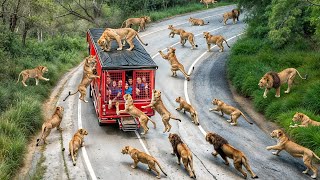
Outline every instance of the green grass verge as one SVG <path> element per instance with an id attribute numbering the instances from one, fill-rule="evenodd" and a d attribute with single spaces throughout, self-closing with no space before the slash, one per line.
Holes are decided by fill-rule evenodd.
<path id="1" fill-rule="evenodd" d="M 228 77 L 238 92 L 244 96 L 251 98 L 254 105 L 257 110 L 265 114 L 266 118 L 279 124 L 296 142 L 313 150 L 320 156 L 320 140 L 319 127 L 298 128 L 294 129 L 289 127 L 292 118 L 295 112 L 302 112 L 315 120 L 320 121 L 320 77 L 320 62 L 319 64 L 320 55 L 319 50 L 312 50 L 308 44 L 308 40 L 302 40 L 299 42 L 295 42 L 283 49 L 273 50 L 264 40 L 258 39 L 253 39 L 248 37 L 244 37 L 233 45 L 230 57 L 227 63 L 227 67 Z M 290 93 L 285 95 L 284 91 L 287 89 L 287 84 L 281 86 L 281 98 L 275 98 L 275 89 L 270 91 L 266 99 L 262 98 L 264 89 L 259 89 L 258 84 L 261 77 L 268 71 L 274 71 L 278 72 L 288 67 L 293 67 L 297 69 L 303 77 L 306 73 L 310 76 L 307 80 L 303 80 L 297 75 Z"/>

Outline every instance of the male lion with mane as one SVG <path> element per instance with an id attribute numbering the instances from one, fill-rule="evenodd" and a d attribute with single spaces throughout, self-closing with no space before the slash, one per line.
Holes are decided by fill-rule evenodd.
<path id="1" fill-rule="evenodd" d="M 205 137 L 206 141 L 213 145 L 216 152 L 212 152 L 212 155 L 216 157 L 218 154 L 222 157 L 225 162 L 223 162 L 227 165 L 229 165 L 228 159 L 227 158 L 233 159 L 234 167 L 240 172 L 241 172 L 245 179 L 247 178 L 247 173 L 243 171 L 242 166 L 242 164 L 251 175 L 252 178 L 258 178 L 258 177 L 252 170 L 250 166 L 246 157 L 243 152 L 235 148 L 228 143 L 228 141 L 219 135 L 218 134 L 209 132 Z"/>
<path id="2" fill-rule="evenodd" d="M 301 122 L 301 124 L 299 125 L 297 124 L 288 126 L 293 128 L 300 127 L 317 126 L 320 126 L 320 122 L 313 120 L 306 115 L 302 113 L 296 112 L 292 120 L 294 123 Z"/>
<path id="3" fill-rule="evenodd" d="M 189 176 L 192 178 L 196 178 L 196 176 L 193 167 L 193 160 L 192 153 L 189 149 L 186 144 L 182 142 L 181 138 L 176 134 L 172 134 L 170 133 L 168 138 L 172 146 L 173 150 L 172 155 L 176 155 L 178 159 L 177 163 L 180 165 L 181 158 L 185 168 L 189 173 Z"/>
<path id="4" fill-rule="evenodd" d="M 230 12 L 227 12 L 223 14 L 223 18 L 220 22 L 219 20 L 220 24 L 223 20 L 225 26 L 227 21 L 229 19 L 233 19 L 233 24 L 237 23 L 236 22 L 235 20 L 237 20 L 237 22 L 239 21 L 240 11 L 236 9 L 234 9 Z"/>
<path id="5" fill-rule="evenodd" d="M 36 84 L 37 86 L 39 82 L 39 78 L 41 80 L 49 81 L 49 79 L 43 77 L 43 74 L 48 72 L 48 68 L 44 66 L 37 66 L 36 68 L 32 69 L 28 69 L 24 70 L 19 74 L 18 79 L 16 83 L 18 83 L 20 78 L 20 76 L 21 74 L 23 78 L 21 82 L 22 82 L 22 83 L 25 87 L 28 86 L 24 83 L 29 79 L 27 78 L 35 78 L 36 82 Z"/>
<path id="6" fill-rule="evenodd" d="M 134 161 L 134 164 L 130 167 L 134 169 L 136 168 L 138 163 L 140 162 L 146 164 L 148 164 L 148 169 L 146 170 L 150 171 L 152 170 L 156 172 L 157 174 L 156 178 L 160 179 L 160 173 L 157 169 L 155 165 L 157 164 L 160 169 L 165 176 L 167 176 L 167 175 L 163 170 L 158 161 L 153 157 L 130 146 L 126 146 L 122 149 L 121 153 L 124 154 L 129 154 Z"/>
<path id="7" fill-rule="evenodd" d="M 138 31 L 139 32 L 140 32 L 140 29 L 144 31 L 145 29 L 146 22 L 147 23 L 151 22 L 151 18 L 148 16 L 143 16 L 139 18 L 130 18 L 124 21 L 122 24 L 121 28 L 125 27 L 126 28 L 131 28 L 133 24 L 134 25 L 138 25 L 139 26 Z"/>
<path id="8" fill-rule="evenodd" d="M 302 77 L 298 71 L 294 68 L 288 68 L 278 73 L 274 72 L 269 72 L 264 75 L 260 80 L 258 86 L 261 88 L 265 88 L 265 90 L 263 96 L 265 98 L 267 98 L 267 93 L 268 93 L 270 89 L 274 88 L 276 89 L 276 93 L 275 97 L 280 97 L 280 88 L 282 84 L 287 83 L 288 85 L 288 87 L 285 93 L 289 93 L 296 74 L 298 74 L 300 78 L 304 80 L 307 79 L 307 73 L 304 78 Z"/>

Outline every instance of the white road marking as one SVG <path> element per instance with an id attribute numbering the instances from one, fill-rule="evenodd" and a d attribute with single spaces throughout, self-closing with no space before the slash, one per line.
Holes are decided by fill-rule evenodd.
<path id="1" fill-rule="evenodd" d="M 197 58 L 190 67 L 188 71 L 188 75 L 189 74 L 192 72 L 193 68 L 198 61 L 205 55 L 205 54 L 210 53 L 206 51 Z M 187 103 L 191 104 L 190 101 L 188 94 L 187 84 L 188 82 L 185 78 L 184 86 L 184 90 L 185 96 Z M 206 135 L 206 133 L 200 124 L 198 127 L 203 134 L 205 137 Z M 245 33 L 241 33 L 228 39 L 225 41 L 228 41 L 237 37 Z M 218 45 L 216 45 L 210 48 L 211 49 L 212 49 Z"/>
<path id="2" fill-rule="evenodd" d="M 82 148 L 82 154 L 89 172 L 92 180 L 97 180 L 97 178 L 95 174 L 89 159 L 88 156 L 85 146 L 83 147 Z M 82 128 L 82 124 L 81 111 L 81 102 L 79 98 L 78 101 L 78 128 Z"/>
<path id="3" fill-rule="evenodd" d="M 135 131 L 136 136 L 138 137 L 139 141 L 147 154 L 150 155 L 150 153 L 143 142 L 139 133 L 137 132 L 139 131 Z"/>
<path id="4" fill-rule="evenodd" d="M 146 36 L 152 34 L 153 34 L 160 31 L 166 30 L 169 28 L 163 28 L 158 30 L 139 36 L 142 37 Z M 202 19 L 204 19 L 216 16 L 223 15 L 223 13 L 222 13 L 220 14 L 219 14 L 211 16 L 207 16 Z M 179 26 L 180 25 L 189 23 L 190 22 L 185 22 L 183 23 L 176 24 L 173 26 Z"/>

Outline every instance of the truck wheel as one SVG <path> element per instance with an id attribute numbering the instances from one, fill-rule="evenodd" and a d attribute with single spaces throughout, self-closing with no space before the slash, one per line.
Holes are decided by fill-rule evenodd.
<path id="1" fill-rule="evenodd" d="M 99 126 L 103 126 L 104 124 L 100 122 L 99 118 L 98 120 L 98 124 Z"/>

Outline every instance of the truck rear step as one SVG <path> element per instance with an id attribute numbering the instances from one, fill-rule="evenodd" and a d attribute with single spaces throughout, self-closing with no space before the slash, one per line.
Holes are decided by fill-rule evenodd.
<path id="1" fill-rule="evenodd" d="M 120 129 L 124 131 L 135 131 L 140 128 L 140 124 L 138 120 L 135 118 L 131 116 L 129 117 L 123 117 L 118 121 Z"/>

